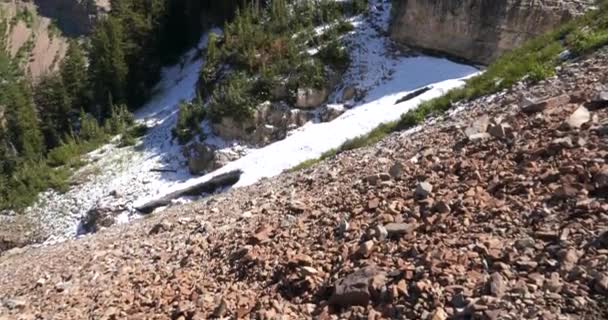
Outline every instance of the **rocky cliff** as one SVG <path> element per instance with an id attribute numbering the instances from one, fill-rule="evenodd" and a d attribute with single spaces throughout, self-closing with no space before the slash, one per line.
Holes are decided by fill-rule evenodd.
<path id="1" fill-rule="evenodd" d="M 444 53 L 486 65 L 502 53 L 519 45 L 529 38 L 543 33 L 582 12 L 593 2 L 589 0 L 578 1 L 567 0 L 404 0 L 394 1 L 393 18 L 390 32 L 393 39 L 403 44 Z"/>

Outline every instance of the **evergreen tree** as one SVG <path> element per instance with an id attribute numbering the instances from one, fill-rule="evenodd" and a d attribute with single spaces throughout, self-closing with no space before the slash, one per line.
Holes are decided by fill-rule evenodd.
<path id="1" fill-rule="evenodd" d="M 46 145 L 49 149 L 59 146 L 63 137 L 71 131 L 70 115 L 72 108 L 72 103 L 62 79 L 59 75 L 47 75 L 42 78 L 36 88 L 34 99 L 40 115 L 41 124 L 41 128 L 45 139 Z"/>
<path id="2" fill-rule="evenodd" d="M 89 112 L 94 112 L 91 107 L 91 94 L 89 88 L 89 84 L 87 71 L 85 54 L 79 43 L 73 39 L 70 43 L 64 59 L 61 64 L 60 69 L 61 77 L 67 93 L 72 103 L 71 107 L 74 112 L 84 108 Z"/>
<path id="3" fill-rule="evenodd" d="M 122 26 L 119 20 L 113 17 L 109 17 L 99 21 L 91 37 L 90 66 L 89 72 L 92 83 L 96 101 L 106 101 L 111 97 L 114 102 L 124 102 L 126 97 L 127 78 L 129 70 L 125 57 L 124 46 L 124 34 Z M 103 104 L 98 116 L 109 116 L 111 104 Z"/>

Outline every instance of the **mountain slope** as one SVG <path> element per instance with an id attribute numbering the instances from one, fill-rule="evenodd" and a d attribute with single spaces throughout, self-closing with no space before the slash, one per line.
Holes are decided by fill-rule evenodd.
<path id="1" fill-rule="evenodd" d="M 459 318 L 504 319 L 605 319 L 608 296 L 608 210 L 607 204 L 608 101 L 606 94 L 608 51 L 604 50 L 562 66 L 555 77 L 531 86 L 521 83 L 500 93 L 456 105 L 445 119 L 434 120 L 413 131 L 394 133 L 375 146 L 344 153 L 307 171 L 283 175 L 222 194 L 122 227 L 114 228 L 85 239 L 43 248 L 19 249 L 0 257 L 0 314 L 23 317 L 129 319 L 283 318 L 394 318 L 433 319 Z"/>
<path id="2" fill-rule="evenodd" d="M 476 73 L 478 69 L 444 59 L 425 56 L 402 56 L 395 53 L 390 40 L 386 37 L 389 21 L 390 3 L 373 1 L 373 11 L 367 16 L 358 16 L 351 21 L 356 28 L 344 38 L 352 54 L 353 60 L 340 85 L 330 98 L 330 102 L 338 102 L 347 87 L 356 87 L 368 93 L 363 100 L 355 104 L 336 120 L 326 123 L 309 122 L 303 127 L 295 130 L 285 139 L 261 149 L 249 149 L 234 141 L 226 141 L 213 135 L 207 122 L 203 124 L 208 143 L 227 153 L 239 153 L 242 158 L 204 176 L 196 177 L 189 174 L 181 148 L 173 138 L 171 131 L 175 126 L 180 100 L 192 100 L 196 94 L 196 81 L 203 62 L 198 56 L 205 49 L 206 37 L 202 39 L 198 47 L 185 54 L 179 64 L 164 69 L 163 78 L 150 102 L 135 114 L 137 121 L 148 126 L 150 131 L 135 148 L 119 148 L 115 145 L 108 145 L 86 157 L 89 163 L 76 173 L 77 185 L 64 194 L 50 191 L 42 194 L 37 204 L 25 211 L 35 221 L 39 221 L 41 232 L 51 242 L 73 237 L 82 232 L 81 219 L 91 213 L 101 212 L 120 222 L 128 222 L 129 218 L 138 215 L 135 209 L 140 204 L 193 184 L 204 182 L 219 174 L 239 169 L 244 171 L 237 186 L 249 185 L 262 178 L 274 176 L 308 159 L 317 157 L 324 152 L 337 147 L 345 141 L 367 132 L 381 123 L 398 119 L 400 115 L 425 100 L 438 96 L 450 89 L 464 84 L 459 79 Z M 398 100 L 412 91 L 426 86 L 433 87 L 428 92 L 402 103 L 396 104 Z"/>

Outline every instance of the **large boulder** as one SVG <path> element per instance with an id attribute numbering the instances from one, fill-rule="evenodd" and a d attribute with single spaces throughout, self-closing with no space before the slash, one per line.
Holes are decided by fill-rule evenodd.
<path id="1" fill-rule="evenodd" d="M 296 103 L 296 107 L 303 109 L 314 109 L 319 107 L 327 100 L 329 93 L 326 88 L 319 89 L 315 88 L 300 88 L 297 90 Z"/>
<path id="2" fill-rule="evenodd" d="M 196 175 L 203 174 L 214 168 L 215 158 L 216 158 L 215 153 L 211 148 L 206 145 L 201 143 L 196 142 L 185 147 L 183 151 L 186 158 L 188 167 L 191 174 Z"/>
<path id="3" fill-rule="evenodd" d="M 327 122 L 331 121 L 335 119 L 344 113 L 346 110 L 345 106 L 341 104 L 328 104 L 321 108 L 320 113 L 320 120 L 323 122 Z"/>
<path id="4" fill-rule="evenodd" d="M 283 102 L 278 102 L 272 103 L 268 101 L 259 105 L 250 119 L 242 121 L 236 121 L 230 117 L 225 117 L 218 123 L 213 123 L 213 130 L 216 135 L 228 140 L 238 140 L 254 146 L 263 146 L 283 139 L 287 136 L 287 132 L 301 126 L 307 122 L 313 117 L 312 113 L 300 110 L 293 109 Z"/>

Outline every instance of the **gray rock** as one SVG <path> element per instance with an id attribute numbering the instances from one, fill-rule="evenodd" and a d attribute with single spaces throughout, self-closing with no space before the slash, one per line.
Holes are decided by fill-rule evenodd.
<path id="1" fill-rule="evenodd" d="M 509 125 L 505 123 L 501 123 L 492 126 L 488 129 L 488 133 L 496 138 L 501 139 L 511 139 L 515 138 L 515 133 L 512 127 Z"/>
<path id="2" fill-rule="evenodd" d="M 549 148 L 555 151 L 558 151 L 564 148 L 570 149 L 569 148 L 574 148 L 574 145 L 571 137 L 566 137 L 562 138 L 557 138 L 551 141 Z"/>
<path id="3" fill-rule="evenodd" d="M 395 162 L 391 167 L 389 170 L 389 174 L 392 178 L 397 179 L 401 178 L 403 174 L 404 168 L 403 164 L 402 164 L 399 162 Z"/>
<path id="4" fill-rule="evenodd" d="M 406 234 L 411 233 L 416 229 L 416 225 L 414 224 L 400 223 L 390 223 L 384 226 L 384 227 L 389 237 L 394 237 L 401 236 Z"/>
<path id="5" fill-rule="evenodd" d="M 420 182 L 417 186 L 415 192 L 416 199 L 417 198 L 422 199 L 427 198 L 431 194 L 433 190 L 433 186 L 430 183 L 426 182 Z"/>
<path id="6" fill-rule="evenodd" d="M 308 88 L 300 88 L 297 90 L 296 103 L 296 107 L 304 109 L 313 109 L 319 107 L 324 103 L 327 98 L 329 94 L 327 89 L 323 88 L 324 89 Z"/>
<path id="7" fill-rule="evenodd" d="M 341 104 L 328 104 L 324 106 L 323 106 L 320 111 L 320 120 L 323 122 L 329 122 L 337 118 L 341 115 L 346 111 L 346 108 Z"/>
<path id="8" fill-rule="evenodd" d="M 476 135 L 487 132 L 487 129 L 490 123 L 489 118 L 487 115 L 485 115 L 475 120 L 469 127 L 465 129 L 465 133 L 467 137 L 475 136 Z"/>
<path id="9" fill-rule="evenodd" d="M 379 241 L 383 241 L 387 238 L 389 234 L 387 230 L 384 226 L 380 225 L 377 225 L 374 229 L 374 235 Z"/>
<path id="10" fill-rule="evenodd" d="M 566 104 L 570 101 L 570 96 L 566 94 L 541 100 L 527 98 L 523 98 L 521 104 L 521 109 L 524 113 L 529 114 L 540 112 L 562 106 Z"/>

